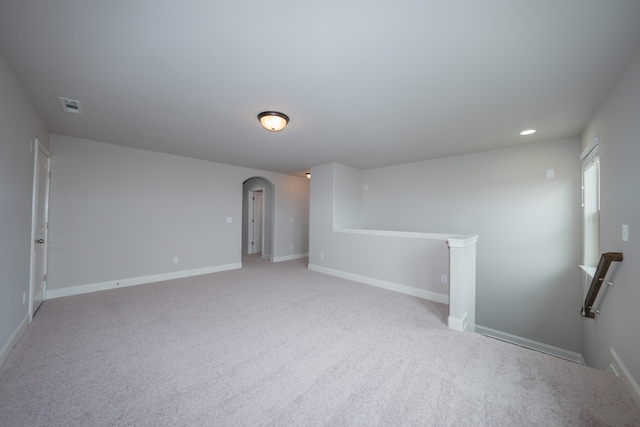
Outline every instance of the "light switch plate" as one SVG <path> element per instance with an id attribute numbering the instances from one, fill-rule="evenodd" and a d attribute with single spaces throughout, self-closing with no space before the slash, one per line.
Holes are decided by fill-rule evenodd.
<path id="1" fill-rule="evenodd" d="M 624 224 L 622 226 L 622 241 L 624 241 L 628 242 L 630 238 L 629 233 L 629 226 Z"/>

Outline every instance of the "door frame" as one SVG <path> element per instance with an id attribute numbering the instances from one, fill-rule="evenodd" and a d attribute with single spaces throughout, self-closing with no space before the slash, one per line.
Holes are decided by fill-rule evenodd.
<path id="1" fill-rule="evenodd" d="M 38 202 L 38 187 L 39 183 L 38 176 L 38 162 L 41 150 L 47 158 L 47 171 L 44 202 L 44 215 L 45 227 L 44 234 L 43 259 L 42 261 L 45 278 L 43 285 L 43 292 L 42 301 L 46 301 L 46 294 L 47 278 L 46 280 L 47 268 L 48 237 L 50 181 L 51 171 L 51 157 L 49 152 L 45 146 L 36 138 L 33 145 L 34 153 L 33 187 L 32 190 L 32 218 L 30 248 L 30 270 L 28 307 L 29 317 L 29 322 L 31 322 L 34 314 L 33 305 L 33 299 L 35 291 L 35 245 L 35 238 L 38 214 L 37 209 L 39 209 Z"/>
<path id="2" fill-rule="evenodd" d="M 264 224 L 265 218 L 265 197 L 266 191 L 265 187 L 260 187 L 249 190 L 249 202 L 247 212 L 247 239 L 247 254 L 253 254 L 258 252 L 254 250 L 252 243 L 254 240 L 254 223 L 250 222 L 253 218 L 254 208 L 255 193 L 258 192 L 262 193 L 262 210 L 261 208 L 262 221 L 261 244 L 260 252 L 261 256 L 264 255 L 264 240 L 265 228 Z"/>

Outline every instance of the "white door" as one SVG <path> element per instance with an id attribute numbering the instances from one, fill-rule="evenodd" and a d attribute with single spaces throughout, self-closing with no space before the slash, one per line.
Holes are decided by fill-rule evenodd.
<path id="1" fill-rule="evenodd" d="M 32 318 L 36 311 L 45 298 L 46 280 L 46 268 L 48 217 L 49 179 L 49 168 L 50 162 L 49 155 L 46 149 L 36 140 L 36 148 L 34 172 L 33 207 L 33 223 L 32 264 L 30 298 L 30 315 Z"/>
<path id="2" fill-rule="evenodd" d="M 255 191 L 253 194 L 253 232 L 252 253 L 263 253 L 262 241 L 263 242 L 262 236 L 263 232 L 263 191 Z"/>

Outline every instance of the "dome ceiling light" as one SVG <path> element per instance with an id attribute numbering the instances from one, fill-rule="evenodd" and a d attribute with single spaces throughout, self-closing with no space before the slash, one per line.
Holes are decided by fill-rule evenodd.
<path id="1" fill-rule="evenodd" d="M 282 113 L 274 111 L 267 111 L 259 113 L 257 117 L 263 127 L 269 131 L 274 132 L 278 132 L 285 128 L 289 121 L 289 117 Z"/>

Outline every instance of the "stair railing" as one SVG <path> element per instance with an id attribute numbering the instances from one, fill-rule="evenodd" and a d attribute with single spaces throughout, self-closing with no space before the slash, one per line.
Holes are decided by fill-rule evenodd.
<path id="1" fill-rule="evenodd" d="M 612 262 L 620 262 L 624 259 L 622 253 L 614 252 L 610 252 L 602 254 L 598 265 L 582 308 L 582 316 L 589 318 L 595 318 L 595 316 L 599 311 L 593 307 L 594 305 L 606 276 L 611 263 Z"/>

